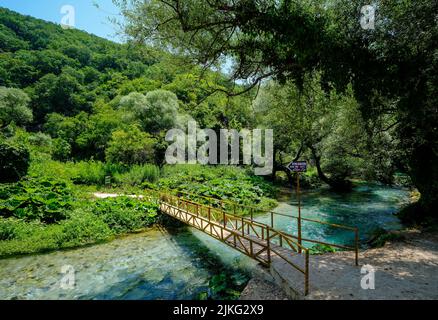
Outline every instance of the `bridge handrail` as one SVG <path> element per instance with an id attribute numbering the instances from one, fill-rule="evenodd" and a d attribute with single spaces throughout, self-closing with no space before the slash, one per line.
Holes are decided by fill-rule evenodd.
<path id="1" fill-rule="evenodd" d="M 351 250 L 355 252 L 355 264 L 358 265 L 359 239 L 359 231 L 358 227 L 354 226 L 350 226 L 331 223 L 319 220 L 307 218 L 302 217 L 301 220 L 319 224 L 326 225 L 332 227 L 341 229 L 348 230 L 354 233 L 354 246 L 350 246 L 333 243 L 324 242 L 319 240 L 309 239 L 305 239 L 301 238 L 301 240 L 313 243 L 318 244 L 326 245 L 338 248 L 347 250 Z M 274 220 L 273 216 L 276 215 L 290 217 L 298 220 L 299 217 L 291 215 L 275 212 L 270 209 L 257 208 L 253 206 L 247 205 L 243 205 L 229 200 L 223 199 L 218 199 L 201 195 L 199 195 L 184 191 L 176 191 L 177 193 L 205 199 L 211 201 L 222 203 L 226 203 L 231 204 L 234 208 L 235 211 L 237 207 L 251 209 L 251 218 L 253 218 L 253 214 L 254 210 L 258 211 L 262 211 L 266 213 L 271 214 L 271 227 L 274 228 Z M 293 238 L 300 240 L 298 237 L 291 235 Z"/>
<path id="2" fill-rule="evenodd" d="M 226 218 L 230 217 L 236 220 L 237 221 L 242 221 L 256 225 L 262 228 L 264 228 L 264 230 L 273 230 L 279 234 L 286 238 L 286 237 L 290 239 L 290 241 L 294 242 L 295 245 L 303 250 L 307 250 L 307 248 L 296 241 L 294 240 L 294 236 L 281 231 L 279 231 L 273 228 L 266 224 L 240 216 L 235 215 L 226 211 L 222 210 L 222 214 L 224 214 Z M 191 200 L 186 199 L 182 199 L 177 196 L 164 193 L 161 195 L 177 197 L 177 199 L 179 199 L 187 203 L 212 209 L 216 209 L 216 208 L 203 204 L 198 203 Z"/>
<path id="3" fill-rule="evenodd" d="M 305 295 L 307 295 L 309 290 L 309 249 L 301 245 L 297 242 L 289 235 L 283 232 L 278 231 L 265 224 L 257 222 L 260 227 L 265 229 L 267 235 L 266 239 L 261 239 L 267 243 L 265 244 L 257 239 L 260 238 L 248 237 L 249 232 L 245 236 L 245 221 L 250 224 L 254 224 L 254 221 L 222 211 L 225 220 L 221 223 L 220 221 L 211 220 L 211 215 L 208 216 L 208 219 L 202 215 L 202 207 L 210 209 L 213 208 L 203 204 L 202 204 L 170 194 L 155 192 L 159 201 L 162 201 L 168 205 L 175 207 L 180 210 L 184 208 L 180 207 L 181 202 L 186 204 L 186 211 L 194 216 L 195 213 L 188 211 L 188 204 L 196 205 L 196 215 L 197 218 L 214 224 L 222 230 L 225 230 L 233 236 L 236 242 L 236 237 L 244 239 L 250 243 L 250 248 L 252 248 L 252 243 L 255 243 L 262 247 L 266 247 L 269 263 L 271 260 L 271 251 L 294 268 L 302 273 L 305 278 L 305 282 L 304 286 L 305 290 Z M 277 236 L 284 237 L 295 244 L 305 255 L 304 266 L 302 268 L 288 259 L 274 247 L 271 246 L 272 235 L 270 235 L 270 230 L 276 233 L 273 237 Z M 227 216 L 231 217 L 237 221 L 241 221 L 241 227 L 237 229 L 238 225 L 236 222 L 236 229 L 228 228 L 226 222 Z M 199 215 L 199 207 L 201 207 L 201 215 Z M 291 248 L 297 250 L 289 244 Z M 222 238 L 221 241 L 225 241 Z M 176 204 L 174 203 L 176 199 Z"/>
<path id="4" fill-rule="evenodd" d="M 244 205 L 230 200 L 213 198 L 214 197 L 209 197 L 192 193 L 185 191 L 175 191 L 178 193 L 185 194 L 196 197 L 216 201 L 223 202 L 240 207 L 251 209 L 258 211 L 262 211 L 268 213 L 272 213 L 276 215 L 278 215 L 290 217 L 298 219 L 298 217 L 297 216 L 289 215 L 272 211 L 270 208 L 262 208 L 249 205 Z M 334 227 L 341 228 L 353 231 L 357 229 L 357 227 L 350 226 L 331 223 L 319 220 L 312 219 L 306 218 L 301 218 L 302 220 L 328 225 Z"/>

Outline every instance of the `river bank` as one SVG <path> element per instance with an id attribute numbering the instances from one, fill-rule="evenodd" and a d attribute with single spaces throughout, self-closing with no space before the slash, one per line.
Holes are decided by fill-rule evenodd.
<path id="1" fill-rule="evenodd" d="M 388 242 L 381 248 L 363 250 L 359 255 L 360 267 L 354 267 L 351 252 L 340 252 L 311 257 L 313 271 L 310 275 L 311 290 L 309 295 L 301 298 L 308 300 L 369 300 L 392 299 L 400 300 L 407 299 L 438 299 L 438 235 L 436 231 L 421 231 L 414 229 L 401 231 L 404 240 Z M 269 287 L 269 297 L 284 299 L 285 294 L 280 288 L 259 279 L 252 279 L 242 293 L 240 300 L 251 300 L 263 296 Z M 369 265 L 375 270 L 375 276 L 374 289 L 362 289 L 361 280 L 368 274 L 371 269 L 367 268 L 368 272 L 360 273 L 363 265 Z"/>

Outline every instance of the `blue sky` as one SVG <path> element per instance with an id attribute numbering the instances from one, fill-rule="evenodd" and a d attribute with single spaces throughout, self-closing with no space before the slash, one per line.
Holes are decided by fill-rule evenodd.
<path id="1" fill-rule="evenodd" d="M 74 7 L 75 11 L 75 25 L 77 29 L 84 30 L 90 33 L 115 41 L 120 41 L 120 37 L 116 36 L 116 28 L 112 23 L 108 21 L 108 17 L 116 18 L 120 18 L 118 8 L 113 5 L 112 0 L 0 0 L 0 7 L 4 7 L 20 13 L 56 23 L 60 23 L 63 16 L 61 13 L 61 8 L 66 5 L 70 5 Z M 99 9 L 92 4 L 97 2 Z"/>

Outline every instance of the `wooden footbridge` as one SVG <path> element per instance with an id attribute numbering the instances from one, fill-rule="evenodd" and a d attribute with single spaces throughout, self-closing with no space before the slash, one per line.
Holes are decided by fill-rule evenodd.
<path id="1" fill-rule="evenodd" d="M 317 223 L 325 224 L 330 226 L 349 230 L 355 233 L 355 246 L 351 247 L 332 243 L 327 243 L 312 239 L 306 239 L 274 229 L 274 217 L 279 214 L 271 211 L 271 226 L 254 220 L 254 214 L 257 213 L 257 208 L 240 205 L 232 202 L 205 197 L 200 197 L 186 193 L 166 194 L 153 192 L 153 198 L 157 200 L 161 211 L 166 214 L 181 221 L 186 224 L 199 230 L 235 249 L 257 261 L 263 265 L 269 267 L 277 261 L 287 265 L 303 276 L 303 292 L 306 296 L 309 291 L 309 249 L 303 246 L 303 242 L 326 244 L 335 247 L 355 251 L 355 261 L 358 265 L 358 229 L 304 218 L 301 220 Z M 244 218 L 241 214 L 245 214 L 249 216 Z M 296 216 L 288 216 L 296 219 Z M 197 201 L 192 200 L 195 196 Z M 240 214 L 236 214 L 239 209 Z"/>

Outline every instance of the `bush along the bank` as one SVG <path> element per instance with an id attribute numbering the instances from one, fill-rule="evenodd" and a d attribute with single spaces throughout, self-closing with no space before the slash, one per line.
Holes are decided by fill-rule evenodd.
<path id="1" fill-rule="evenodd" d="M 157 205 L 152 203 L 127 197 L 120 197 L 116 198 L 110 198 L 101 200 L 97 200 L 91 208 L 92 213 L 100 218 L 105 223 L 116 233 L 124 233 L 136 231 L 149 226 L 156 222 L 158 213 L 157 210 Z"/>
<path id="2" fill-rule="evenodd" d="M 158 188 L 162 190 L 184 191 L 193 195 L 193 200 L 203 203 L 207 201 L 201 197 L 206 197 L 234 202 L 242 205 L 253 206 L 268 209 L 275 207 L 277 203 L 274 199 L 276 190 L 271 184 L 265 181 L 262 177 L 256 176 L 244 169 L 236 167 L 224 166 L 210 167 L 198 165 L 181 165 L 177 166 L 164 166 L 162 176 L 157 183 Z M 238 214 L 243 212 L 235 212 Z"/>
<path id="3" fill-rule="evenodd" d="M 8 183 L 17 181 L 24 176 L 25 176 L 28 170 L 30 162 L 30 154 L 28 149 L 24 146 L 17 144 L 15 144 L 0 137 L 0 183 Z"/>
<path id="4" fill-rule="evenodd" d="M 0 215 L 3 217 L 13 217 L 29 221 L 32 220 L 37 220 L 48 224 L 58 222 L 65 219 L 69 210 L 72 208 L 74 199 L 73 198 L 72 191 L 68 186 L 66 182 L 49 179 L 37 180 L 32 179 L 28 180 L 24 180 L 14 184 L 0 184 Z"/>
<path id="5" fill-rule="evenodd" d="M 329 245 L 321 244 L 316 244 L 309 249 L 309 254 L 314 255 L 321 255 L 327 253 L 333 253 L 339 250 Z"/>
<path id="6" fill-rule="evenodd" d="M 38 253 L 59 249 L 76 247 L 106 241 L 118 235 L 130 232 L 134 232 L 153 225 L 158 219 L 158 205 L 146 201 L 126 197 L 106 199 L 91 201 L 78 201 L 70 205 L 71 194 L 67 191 L 69 187 L 60 182 L 41 181 L 38 186 L 29 186 L 27 181 L 22 183 L 7 186 L 3 185 L 1 190 L 0 243 L 0 258 L 23 254 Z"/>

